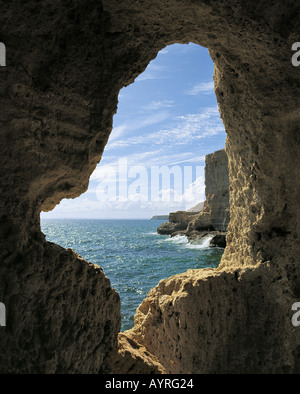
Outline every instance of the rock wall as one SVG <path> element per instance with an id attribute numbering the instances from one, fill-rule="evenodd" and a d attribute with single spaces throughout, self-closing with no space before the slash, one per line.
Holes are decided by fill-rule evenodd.
<path id="1" fill-rule="evenodd" d="M 178 232 L 185 232 L 191 221 L 198 217 L 198 213 L 183 211 L 176 211 L 178 212 L 173 212 L 169 214 L 169 221 L 167 222 L 162 223 L 157 230 L 158 233 L 162 235 L 171 235 Z"/>
<path id="2" fill-rule="evenodd" d="M 71 250 L 65 250 L 57 245 L 41 241 L 35 242 L 20 254 L 7 266 L 3 260 L 0 269 L 0 297 L 5 303 L 7 314 L 7 323 L 5 328 L 1 326 L 0 353 L 0 371 L 11 374 L 22 373 L 57 373 L 61 374 L 72 373 L 106 373 L 111 372 L 108 366 L 108 359 L 112 350 L 117 347 L 117 338 L 111 334 L 119 331 L 121 326 L 120 311 L 120 300 L 118 295 L 110 286 L 110 281 L 104 274 L 101 268 L 85 261 Z"/>
<path id="3" fill-rule="evenodd" d="M 155 354 L 168 373 L 177 374 L 186 374 L 253 373 L 257 374 L 268 373 L 299 373 L 299 340 L 296 345 L 291 339 L 297 337 L 297 328 L 292 326 L 288 312 L 291 306 L 289 298 L 285 293 L 288 289 L 286 276 L 276 277 L 269 266 L 261 266 L 256 269 L 248 268 L 232 271 L 208 269 L 198 270 L 189 270 L 185 273 L 160 281 L 157 287 L 151 290 L 138 309 L 135 318 L 135 325 L 133 329 L 126 332 L 127 336 L 144 345 L 150 353 Z"/>
<path id="4" fill-rule="evenodd" d="M 269 372 L 300 372 L 300 330 L 290 324 L 292 303 L 299 300 L 300 174 L 299 106 L 300 96 L 299 70 L 291 64 L 291 45 L 299 39 L 299 2 L 272 0 L 243 2 L 152 0 L 131 1 L 93 0 L 72 2 L 31 0 L 25 3 L 13 0 L 1 5 L 0 39 L 7 47 L 7 67 L 0 67 L 0 165 L 0 252 L 1 274 L 0 301 L 7 305 L 7 326 L 1 329 L 0 344 L 1 372 L 101 372 L 115 367 L 109 361 L 112 348 L 117 349 L 120 314 L 118 298 L 102 272 L 72 254 L 45 242 L 40 230 L 39 211 L 51 209 L 64 198 L 74 198 L 86 190 L 89 177 L 100 159 L 111 129 L 120 89 L 133 82 L 160 50 L 169 44 L 194 42 L 208 48 L 215 65 L 215 92 L 227 135 L 226 149 L 230 176 L 230 221 L 225 252 L 219 269 L 186 273 L 163 282 L 149 294 L 137 312 L 135 329 L 129 333 L 138 344 L 135 349 L 152 349 L 146 354 L 155 356 L 166 371 Z"/>
<path id="5" fill-rule="evenodd" d="M 229 173 L 227 156 L 225 150 L 220 150 L 218 151 L 206 156 L 205 163 L 206 163 L 205 170 L 205 183 L 206 189 L 205 191 L 207 203 L 210 208 L 212 224 L 215 230 L 223 231 L 227 231 L 230 218 L 229 189 Z"/>

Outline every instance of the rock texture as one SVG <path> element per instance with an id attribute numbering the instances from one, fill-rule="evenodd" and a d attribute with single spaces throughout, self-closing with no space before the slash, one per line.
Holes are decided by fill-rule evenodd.
<path id="1" fill-rule="evenodd" d="M 118 347 L 115 347 L 114 351 L 112 351 L 111 355 L 108 361 L 111 367 L 110 368 L 114 374 L 165 374 L 167 371 L 161 364 L 157 358 L 152 354 L 151 354 L 145 346 L 140 344 L 128 334 L 119 333 L 118 338 Z"/>
<path id="2" fill-rule="evenodd" d="M 187 228 L 190 222 L 197 217 L 198 217 L 198 213 L 183 211 L 178 211 L 169 214 L 169 221 L 161 224 L 157 230 L 159 234 L 166 235 L 171 235 L 178 232 L 184 232 Z"/>
<path id="3" fill-rule="evenodd" d="M 0 300 L 7 305 L 7 327 L 1 328 L 0 345 L 1 372 L 101 372 L 115 367 L 108 362 L 112 348 L 116 349 L 120 324 L 119 300 L 102 272 L 69 252 L 45 242 L 40 230 L 39 215 L 41 210 L 50 210 L 64 198 L 74 198 L 86 190 L 91 173 L 100 159 L 111 129 L 120 89 L 133 82 L 162 48 L 169 44 L 193 42 L 207 47 L 215 64 L 214 82 L 220 113 L 227 132 L 226 150 L 228 157 L 230 184 L 230 219 L 226 247 L 220 267 L 216 270 L 192 271 L 161 282 L 141 305 L 136 317 L 136 326 L 128 336 L 155 357 L 166 371 L 213 372 L 300 372 L 300 329 L 291 325 L 291 305 L 299 300 L 300 174 L 299 102 L 300 96 L 299 70 L 291 64 L 291 45 L 299 40 L 299 2 L 272 0 L 257 1 L 177 0 L 142 0 L 35 1 L 21 2 L 13 0 L 1 4 L 1 40 L 7 48 L 7 67 L 0 67 L 0 177 L 0 261 L 1 265 Z"/>
<path id="4" fill-rule="evenodd" d="M 110 286 L 110 281 L 105 276 L 101 268 L 85 261 L 71 250 L 65 250 L 54 244 L 50 243 L 34 242 L 31 249 L 22 252 L 9 266 L 1 263 L 0 270 L 0 297 L 4 300 L 7 312 L 7 326 L 1 334 L 0 346 L 0 371 L 8 373 L 57 373 L 61 374 L 72 373 L 105 373 L 110 372 L 107 360 L 111 352 L 117 345 L 117 338 L 110 333 L 119 331 L 121 326 L 120 311 L 120 300 L 118 295 Z"/>
<path id="5" fill-rule="evenodd" d="M 208 202 L 206 202 L 204 207 L 201 212 L 197 213 L 188 223 L 186 229 L 188 234 L 194 231 L 210 230 L 214 230 L 213 224 L 212 221 L 212 214 L 211 209 L 207 203 Z"/>
<path id="6" fill-rule="evenodd" d="M 211 212 L 211 222 L 214 229 L 220 231 L 227 231 L 230 217 L 229 190 L 229 175 L 227 154 L 224 149 L 218 151 L 206 156 L 205 174 L 206 200 Z"/>
<path id="7" fill-rule="evenodd" d="M 275 277 L 270 265 L 262 265 L 257 268 L 246 268 L 233 271 L 208 269 L 198 270 L 191 270 L 161 281 L 157 287 L 151 290 L 138 309 L 135 318 L 135 327 L 126 334 L 142 344 L 158 358 L 168 372 L 177 374 L 204 373 L 214 374 L 223 373 L 284 373 L 299 372 L 298 353 L 299 347 L 290 341 L 284 341 L 288 337 L 296 338 L 296 329 L 291 324 L 289 316 L 290 304 L 289 296 L 284 295 L 288 288 L 286 276 Z"/>

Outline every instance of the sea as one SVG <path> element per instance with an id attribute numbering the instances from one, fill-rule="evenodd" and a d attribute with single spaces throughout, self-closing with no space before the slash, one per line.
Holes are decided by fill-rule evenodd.
<path id="1" fill-rule="evenodd" d="M 199 245 L 190 244 L 185 236 L 176 236 L 172 238 L 167 235 L 158 235 L 157 228 L 164 222 L 160 220 L 123 220 L 57 219 L 41 219 L 41 230 L 46 236 L 46 240 L 60 245 L 65 248 L 71 248 L 86 260 L 100 266 L 103 270 L 106 276 L 110 279 L 111 285 L 118 293 L 121 299 L 121 313 L 122 321 L 121 332 L 133 328 L 136 309 L 147 295 L 151 288 L 155 287 L 161 279 L 165 279 L 173 275 L 185 272 L 189 269 L 198 269 L 218 266 L 220 262 L 224 249 L 209 247 L 210 236 L 205 237 Z"/>

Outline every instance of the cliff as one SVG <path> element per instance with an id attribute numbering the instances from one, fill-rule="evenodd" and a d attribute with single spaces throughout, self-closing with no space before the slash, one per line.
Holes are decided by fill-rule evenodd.
<path id="1" fill-rule="evenodd" d="M 170 213 L 169 216 L 169 221 L 162 224 L 160 226 L 157 230 L 159 234 L 170 235 L 181 231 L 181 232 L 186 230 L 189 224 L 194 218 L 198 216 L 198 213 L 182 211 L 176 211 L 178 212 Z"/>
<path id="2" fill-rule="evenodd" d="M 230 217 L 229 194 L 229 173 L 227 156 L 225 150 L 223 149 L 206 156 L 205 177 L 205 187 L 206 201 L 197 205 L 202 208 L 199 213 L 194 210 L 180 211 L 169 214 L 169 222 L 164 223 L 156 230 L 160 234 L 165 235 L 167 234 L 173 236 L 177 234 L 186 235 L 190 241 L 196 243 L 198 240 L 209 232 L 214 235 L 210 245 L 226 247 L 226 233 L 228 226 Z"/>
<path id="3" fill-rule="evenodd" d="M 0 67 L 0 197 L 0 301 L 6 305 L 7 325 L 0 329 L 0 373 L 87 373 L 145 371 L 243 373 L 300 373 L 300 329 L 291 324 L 292 305 L 300 299 L 300 208 L 300 158 L 299 115 L 300 99 L 299 69 L 292 64 L 292 45 L 299 40 L 300 2 L 275 0 L 221 1 L 106 0 L 66 2 L 59 0 L 21 2 L 13 0 L 1 3 L 1 40 L 6 46 L 6 67 Z M 134 329 L 120 337 L 120 300 L 102 271 L 73 253 L 46 242 L 40 227 L 40 212 L 53 209 L 63 198 L 74 198 L 86 191 L 90 177 L 101 157 L 112 127 L 120 90 L 132 83 L 167 44 L 194 42 L 207 48 L 215 65 L 214 84 L 219 111 L 227 133 L 226 145 L 230 183 L 230 220 L 223 257 L 218 269 L 194 270 L 163 280 L 149 294 L 138 309 Z"/>
<path id="4" fill-rule="evenodd" d="M 206 156 L 205 163 L 205 192 L 207 204 L 210 208 L 211 222 L 214 229 L 220 231 L 227 231 L 230 218 L 229 189 L 229 176 L 228 159 L 225 150 L 220 150 Z"/>

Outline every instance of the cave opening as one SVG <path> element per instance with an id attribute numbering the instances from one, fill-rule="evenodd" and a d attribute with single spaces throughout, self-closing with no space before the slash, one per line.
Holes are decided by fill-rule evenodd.
<path id="1" fill-rule="evenodd" d="M 122 331 L 132 328 L 135 310 L 149 292 L 160 280 L 189 269 L 217 267 L 223 253 L 222 248 L 209 248 L 209 236 L 202 242 L 190 243 L 185 235 L 158 235 L 157 229 L 171 212 L 202 209 L 205 198 L 205 155 L 224 149 L 226 134 L 221 120 L 215 95 L 213 78 L 214 66 L 207 49 L 196 44 L 173 44 L 164 48 L 132 84 L 120 90 L 118 110 L 114 118 L 114 125 L 100 163 L 92 175 L 87 192 L 73 200 L 65 199 L 52 211 L 41 214 L 41 226 L 47 240 L 74 250 L 86 260 L 100 266 L 121 298 Z"/>
<path id="2" fill-rule="evenodd" d="M 298 300 L 297 282 L 299 277 L 299 173 L 299 69 L 293 63 L 291 49 L 297 38 L 299 2 L 147 1 L 103 1 L 82 4 L 62 1 L 45 4 L 36 13 L 32 2 L 22 8 L 15 1 L 3 6 L 3 40 L 7 48 L 7 66 L 1 68 L 1 138 L 2 154 L 1 233 L 2 237 L 0 297 L 7 310 L 7 325 L 1 336 L 1 364 L 3 373 L 34 373 L 39 372 L 94 373 L 119 372 L 120 362 L 110 367 L 108 362 L 112 349 L 125 350 L 116 340 L 120 329 L 119 298 L 100 269 L 54 243 L 46 242 L 40 231 L 39 210 L 50 210 L 63 198 L 74 198 L 86 190 L 88 179 L 99 161 L 110 131 L 120 89 L 132 82 L 164 46 L 172 42 L 197 42 L 208 48 L 215 64 L 215 92 L 227 134 L 226 143 L 230 169 L 230 226 L 227 245 L 219 269 L 191 270 L 164 281 L 142 303 L 130 342 L 140 344 L 148 356 L 136 364 L 137 347 L 126 353 L 122 371 L 144 373 L 149 362 L 149 355 L 160 361 L 168 373 L 276 373 L 298 371 L 299 330 L 291 324 L 292 307 Z M 88 250 L 93 233 L 84 227 L 76 236 L 86 235 L 85 241 L 81 238 L 81 247 Z M 111 252 L 105 247 L 101 267 Z M 119 235 L 113 245 L 123 245 Z M 71 232 L 65 228 L 65 240 Z M 82 211 L 79 203 L 76 212 Z"/>

